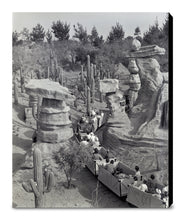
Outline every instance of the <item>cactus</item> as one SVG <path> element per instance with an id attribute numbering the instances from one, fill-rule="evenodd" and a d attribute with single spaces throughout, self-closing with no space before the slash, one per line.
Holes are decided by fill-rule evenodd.
<path id="1" fill-rule="evenodd" d="M 22 67 L 20 67 L 20 79 L 21 89 L 21 93 L 24 93 L 25 89 L 24 88 L 24 77 L 22 75 Z"/>
<path id="2" fill-rule="evenodd" d="M 90 116 L 90 89 L 87 85 L 87 115 Z"/>
<path id="3" fill-rule="evenodd" d="M 47 79 L 49 79 L 50 71 L 50 69 L 48 65 L 47 75 Z"/>
<path id="4" fill-rule="evenodd" d="M 37 96 L 30 96 L 29 100 L 30 98 L 29 106 L 32 107 L 32 114 L 35 120 L 36 120 L 37 130 L 38 132 L 38 125 L 39 111 L 39 97 Z"/>
<path id="5" fill-rule="evenodd" d="M 102 92 L 99 92 L 100 97 L 100 101 L 102 104 L 103 100 L 103 96 Z"/>
<path id="6" fill-rule="evenodd" d="M 92 97 L 91 102 L 94 103 L 95 99 L 95 81 L 93 77 L 92 81 L 91 85 L 92 83 Z"/>
<path id="7" fill-rule="evenodd" d="M 90 61 L 90 57 L 91 56 L 87 55 L 87 84 L 90 88 L 90 82 L 91 84 L 90 79 L 91 72 Z"/>
<path id="8" fill-rule="evenodd" d="M 87 96 L 87 82 L 85 78 L 84 77 L 84 82 L 83 80 L 84 86 L 84 93 L 86 99 Z"/>
<path id="9" fill-rule="evenodd" d="M 14 82 L 14 103 L 17 104 L 18 104 L 18 89 L 17 84 L 15 79 Z"/>
<path id="10" fill-rule="evenodd" d="M 83 65 L 81 65 L 81 84 L 83 84 L 84 76 L 83 69 Z"/>
<path id="11" fill-rule="evenodd" d="M 61 80 L 62 84 L 61 84 L 63 87 L 63 83 L 64 73 L 62 68 L 61 75 Z"/>
<path id="12" fill-rule="evenodd" d="M 55 72 L 54 59 L 54 55 L 52 49 L 50 52 L 50 71 L 52 79 L 54 80 L 55 76 Z"/>
<path id="13" fill-rule="evenodd" d="M 100 78 L 102 81 L 103 77 L 103 72 L 102 63 L 100 63 Z"/>
<path id="14" fill-rule="evenodd" d="M 94 78 L 97 77 L 97 73 L 96 64 L 94 64 L 93 68 L 94 66 Z"/>
<path id="15" fill-rule="evenodd" d="M 95 86 L 94 73 L 94 66 L 95 65 L 91 64 L 91 88 L 90 86 L 91 90 L 91 103 L 94 103 L 95 97 Z"/>
<path id="16" fill-rule="evenodd" d="M 31 72 L 31 79 L 33 79 L 33 69 Z"/>
<path id="17" fill-rule="evenodd" d="M 54 176 L 53 172 L 52 172 L 49 171 L 45 172 L 45 181 L 43 181 L 42 165 L 42 161 L 41 152 L 38 148 L 35 148 L 33 154 L 34 173 L 34 180 L 30 179 L 31 180 L 27 183 L 23 182 L 22 185 L 25 191 L 30 193 L 30 192 L 34 193 L 35 201 L 35 207 L 38 208 L 42 208 L 44 204 L 43 203 L 43 194 L 46 192 L 50 192 L 54 185 L 55 185 Z"/>

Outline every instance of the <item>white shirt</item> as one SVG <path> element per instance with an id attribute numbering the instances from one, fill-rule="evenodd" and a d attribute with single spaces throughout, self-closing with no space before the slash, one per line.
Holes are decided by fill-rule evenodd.
<path id="1" fill-rule="evenodd" d="M 137 171 L 135 174 L 136 177 L 140 177 L 141 176 L 140 171 Z"/>
<path id="2" fill-rule="evenodd" d="M 144 192 L 148 190 L 148 188 L 146 184 L 141 184 L 139 187 L 140 190 Z"/>
<path id="3" fill-rule="evenodd" d="M 89 142 L 85 141 L 81 141 L 80 144 L 81 147 L 85 147 L 89 145 Z"/>

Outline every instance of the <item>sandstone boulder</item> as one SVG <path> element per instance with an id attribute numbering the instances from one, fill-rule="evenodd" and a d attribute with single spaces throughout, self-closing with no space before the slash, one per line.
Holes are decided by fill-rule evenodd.
<path id="1" fill-rule="evenodd" d="M 105 80 L 100 80 L 99 83 L 99 88 L 100 92 L 105 93 L 111 93 L 116 92 L 119 88 L 119 81 L 116 79 L 103 79 Z"/>
<path id="2" fill-rule="evenodd" d="M 126 57 L 133 58 L 142 58 L 151 57 L 155 55 L 164 55 L 165 53 L 165 49 L 160 47 L 156 45 L 152 45 L 150 46 L 144 46 L 140 47 L 140 49 L 133 52 L 129 52 L 131 53 Z"/>
<path id="3" fill-rule="evenodd" d="M 25 87 L 26 91 L 29 95 L 38 95 L 45 98 L 61 100 L 67 101 L 69 100 L 73 101 L 74 100 L 74 96 L 70 94 L 69 90 L 65 87 L 62 86 L 57 82 L 52 81 L 48 79 L 31 79 Z"/>
<path id="4" fill-rule="evenodd" d="M 135 38 L 136 39 L 133 39 L 131 46 L 132 50 L 135 51 L 139 50 L 141 46 L 141 45 L 140 41 Z"/>

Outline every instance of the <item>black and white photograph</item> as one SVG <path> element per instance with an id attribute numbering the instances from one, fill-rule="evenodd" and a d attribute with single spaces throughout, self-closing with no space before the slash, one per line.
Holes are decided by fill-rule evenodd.
<path id="1" fill-rule="evenodd" d="M 60 209 L 71 208 L 77 209 L 84 208 L 90 209 L 115 208 L 119 209 L 150 208 L 168 209 L 172 204 L 172 74 L 172 15 L 167 12 L 12 12 L 12 19 L 12 181 L 12 207 L 16 209 L 21 208 L 56 208 Z"/>

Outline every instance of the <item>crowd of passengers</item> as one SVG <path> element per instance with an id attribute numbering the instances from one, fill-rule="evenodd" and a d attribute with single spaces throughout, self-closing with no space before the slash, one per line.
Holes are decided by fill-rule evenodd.
<path id="1" fill-rule="evenodd" d="M 123 169 L 118 166 L 119 162 L 116 158 L 117 157 L 110 157 L 110 152 L 101 146 L 99 139 L 94 133 L 94 129 L 89 130 L 91 131 L 87 131 L 85 135 L 83 136 L 80 135 L 80 139 L 79 139 L 81 147 L 92 147 L 92 158 L 96 163 L 96 171 L 98 171 L 100 165 L 101 166 L 103 167 L 113 175 L 118 178 L 118 181 L 122 181 L 126 178 L 133 178 L 133 182 L 132 185 L 140 190 L 144 192 L 150 193 L 155 197 L 162 200 L 166 207 L 168 207 L 168 184 L 165 184 L 165 186 L 161 188 L 159 185 L 157 180 L 154 174 L 151 174 L 149 178 L 142 177 L 139 166 L 135 166 L 135 173 L 136 174 L 132 175 L 125 174 Z M 90 124 L 91 119 L 89 121 L 84 115 L 81 119 L 80 124 L 85 123 Z M 91 113 L 91 118 L 97 117 L 97 113 L 93 110 Z M 78 133 L 82 131 L 81 130 L 80 128 Z M 100 116 L 103 117 L 103 114 Z"/>
<path id="2" fill-rule="evenodd" d="M 90 114 L 90 116 L 83 115 L 79 121 L 78 121 L 75 133 L 76 133 L 80 142 L 81 138 L 81 133 L 85 133 L 89 134 L 90 132 L 94 132 L 102 125 L 104 114 L 102 111 L 98 111 L 95 109 L 93 109 Z"/>

